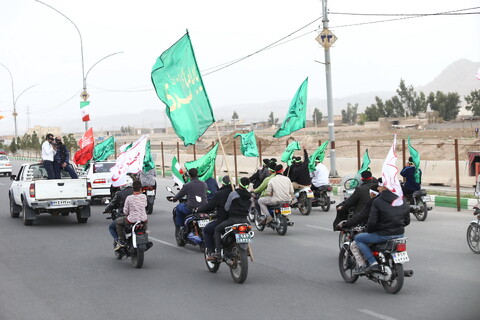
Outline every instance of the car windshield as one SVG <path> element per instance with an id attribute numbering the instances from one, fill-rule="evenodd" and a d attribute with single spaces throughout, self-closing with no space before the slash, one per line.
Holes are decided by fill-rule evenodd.
<path id="1" fill-rule="evenodd" d="M 93 169 L 93 173 L 102 173 L 109 172 L 111 167 L 112 168 L 115 164 L 116 163 L 95 163 Z"/>
<path id="2" fill-rule="evenodd" d="M 9 161 L 8 157 L 4 155 L 0 155 L 0 161 Z"/>

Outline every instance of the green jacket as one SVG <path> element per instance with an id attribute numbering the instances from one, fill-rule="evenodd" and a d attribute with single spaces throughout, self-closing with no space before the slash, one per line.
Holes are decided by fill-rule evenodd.
<path id="1" fill-rule="evenodd" d="M 264 179 L 260 186 L 254 190 L 254 193 L 260 193 L 260 197 L 264 197 L 267 196 L 266 192 L 268 184 L 268 183 L 271 179 L 271 178 L 275 177 L 276 174 L 274 173 L 268 176 L 268 177 Z"/>

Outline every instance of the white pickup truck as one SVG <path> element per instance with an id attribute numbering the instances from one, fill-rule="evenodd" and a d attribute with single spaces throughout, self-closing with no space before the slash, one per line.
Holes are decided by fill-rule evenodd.
<path id="1" fill-rule="evenodd" d="M 71 213 L 76 213 L 78 223 L 86 223 L 88 219 L 91 215 L 90 208 L 91 186 L 85 178 L 71 179 L 66 171 L 62 171 L 62 179 L 56 179 L 48 180 L 46 171 L 42 164 L 38 163 L 32 164 L 28 163 L 22 165 L 17 175 L 11 175 L 12 184 L 9 190 L 10 214 L 12 218 L 18 218 L 22 212 L 23 222 L 26 225 L 31 225 L 38 215 L 42 213 L 48 213 L 52 215 L 60 215 L 65 216 Z"/>

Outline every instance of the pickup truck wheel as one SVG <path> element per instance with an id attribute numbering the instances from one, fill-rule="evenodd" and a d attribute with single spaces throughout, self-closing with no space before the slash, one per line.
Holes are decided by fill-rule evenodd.
<path id="1" fill-rule="evenodd" d="M 88 220 L 88 218 L 83 218 L 81 217 L 81 213 L 79 209 L 76 213 L 77 218 L 77 222 L 80 223 L 86 223 Z"/>
<path id="2" fill-rule="evenodd" d="M 33 220 L 25 218 L 29 215 L 33 215 L 34 213 L 32 208 L 28 207 L 26 200 L 22 200 L 22 204 L 23 204 L 22 208 L 23 220 L 24 225 L 28 226 L 33 224 Z"/>
<path id="3" fill-rule="evenodd" d="M 21 211 L 21 207 L 16 204 L 15 203 L 13 198 L 9 194 L 10 210 L 10 214 L 12 218 L 18 218 Z"/>

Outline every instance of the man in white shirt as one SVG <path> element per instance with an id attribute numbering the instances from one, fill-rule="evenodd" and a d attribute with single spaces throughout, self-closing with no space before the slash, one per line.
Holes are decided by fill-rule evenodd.
<path id="1" fill-rule="evenodd" d="M 46 135 L 46 140 L 43 142 L 42 147 L 42 160 L 43 166 L 47 172 L 48 176 L 48 179 L 55 179 L 55 175 L 54 173 L 53 166 L 54 156 L 56 152 L 52 144 L 54 140 L 54 135 L 50 133 Z"/>
<path id="2" fill-rule="evenodd" d="M 313 189 L 317 189 L 322 186 L 325 185 L 329 185 L 329 172 L 326 166 L 322 163 L 318 161 L 316 161 L 316 167 L 315 171 L 309 173 L 312 179 L 312 183 L 315 188 L 311 188 Z"/>

